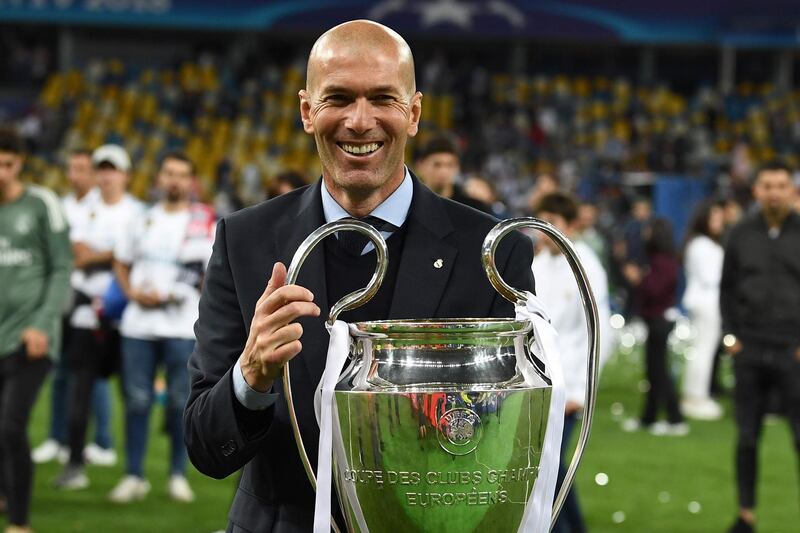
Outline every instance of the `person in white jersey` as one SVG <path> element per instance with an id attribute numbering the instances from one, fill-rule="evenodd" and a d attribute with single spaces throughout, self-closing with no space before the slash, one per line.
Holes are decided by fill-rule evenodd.
<path id="1" fill-rule="evenodd" d="M 67 159 L 66 174 L 72 191 L 62 198 L 62 204 L 70 229 L 71 242 L 75 242 L 74 237 L 87 220 L 91 210 L 100 199 L 100 194 L 91 160 L 92 151 L 83 147 L 71 151 Z M 69 450 L 67 443 L 67 409 L 68 373 L 64 358 L 60 358 L 55 362 L 51 388 L 50 432 L 47 439 L 31 452 L 34 463 L 46 463 L 57 459 L 62 463 L 68 462 Z M 84 451 L 88 463 L 103 466 L 113 466 L 116 462 L 116 453 L 113 449 L 111 435 L 111 409 L 108 379 L 99 378 L 95 381 L 92 403 L 95 437 L 94 442 L 87 445 Z M 70 337 L 70 318 L 72 307 L 71 301 L 62 325 L 62 353 L 68 344 Z M 77 272 L 73 272 L 71 280 L 76 282 L 82 276 Z"/>
<path id="2" fill-rule="evenodd" d="M 552 324 L 558 333 L 557 342 L 563 367 L 566 389 L 565 419 L 562 443 L 562 463 L 559 470 L 558 485 L 563 482 L 565 471 L 564 460 L 572 432 L 584 405 L 587 376 L 588 337 L 584 312 L 577 283 L 566 259 L 551 239 L 543 237 L 539 249 L 533 259 L 532 268 L 535 279 L 543 281 L 537 285 L 537 293 L 550 315 Z M 574 245 L 585 270 L 598 306 L 600 325 L 601 353 L 601 365 L 610 353 L 610 314 L 607 277 L 600 261 L 590 247 L 582 241 L 576 241 Z M 540 198 L 536 210 L 539 218 L 552 224 L 569 238 L 573 239 L 577 232 L 578 204 L 570 195 L 560 192 L 552 192 Z M 553 531 L 558 532 L 581 532 L 586 530 L 574 485 Z"/>
<path id="3" fill-rule="evenodd" d="M 143 499 L 151 488 L 144 475 L 144 460 L 146 453 L 149 415 L 153 401 L 153 383 L 158 365 L 164 365 L 167 381 L 167 423 L 171 444 L 169 494 L 174 500 L 188 502 L 195 498 L 185 476 L 187 455 L 183 435 L 182 413 L 189 393 L 188 361 L 195 344 L 193 326 L 198 317 L 198 306 L 203 275 L 211 254 L 215 232 L 215 215 L 209 206 L 190 200 L 195 181 L 195 170 L 192 161 L 180 153 L 170 153 L 163 158 L 157 176 L 157 183 L 163 198 L 130 227 L 125 238 L 115 250 L 115 270 L 119 283 L 129 300 L 121 321 L 122 347 L 122 370 L 126 420 L 126 474 L 108 496 L 113 502 L 122 503 Z"/>
<path id="4" fill-rule="evenodd" d="M 74 296 L 73 309 L 69 319 L 70 337 L 64 355 L 68 376 L 67 417 L 69 461 L 55 483 L 57 489 L 78 490 L 88 488 L 89 482 L 84 466 L 84 447 L 95 380 L 105 358 L 114 357 L 114 351 L 118 349 L 118 332 L 103 318 L 102 301 L 113 280 L 112 265 L 113 251 L 122 237 L 125 229 L 142 213 L 142 204 L 126 192 L 131 166 L 130 156 L 120 145 L 106 144 L 95 150 L 91 158 L 99 190 L 99 199 L 90 206 L 83 220 L 77 220 L 70 233 L 75 261 L 75 269 L 71 280 Z"/>

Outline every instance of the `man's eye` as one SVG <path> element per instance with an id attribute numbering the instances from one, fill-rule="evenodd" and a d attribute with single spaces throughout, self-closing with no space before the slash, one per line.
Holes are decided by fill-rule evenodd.
<path id="1" fill-rule="evenodd" d="M 390 95 L 386 94 L 382 94 L 374 96 L 371 98 L 373 101 L 380 102 L 386 102 L 393 101 L 394 97 Z"/>
<path id="2" fill-rule="evenodd" d="M 347 101 L 347 97 L 345 95 L 341 94 L 333 94 L 325 97 L 325 101 L 336 103 L 340 103 L 345 102 Z"/>

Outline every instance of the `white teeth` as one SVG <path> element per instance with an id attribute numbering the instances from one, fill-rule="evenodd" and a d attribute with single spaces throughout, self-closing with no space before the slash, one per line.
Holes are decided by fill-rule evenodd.
<path id="1" fill-rule="evenodd" d="M 343 143 L 339 145 L 343 148 L 342 149 L 349 153 L 356 154 L 367 154 L 376 151 L 379 147 L 379 143 L 372 143 L 364 145 L 352 145 Z"/>

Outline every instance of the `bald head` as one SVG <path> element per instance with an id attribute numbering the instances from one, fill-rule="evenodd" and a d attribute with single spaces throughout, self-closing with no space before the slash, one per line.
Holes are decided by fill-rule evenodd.
<path id="1" fill-rule="evenodd" d="M 312 95 L 320 84 L 320 72 L 324 67 L 343 57 L 373 57 L 378 56 L 395 61 L 409 99 L 416 91 L 414 66 L 412 52 L 405 40 L 395 31 L 381 24 L 367 20 L 354 20 L 335 26 L 320 36 L 313 46 L 308 59 L 306 89 Z"/>

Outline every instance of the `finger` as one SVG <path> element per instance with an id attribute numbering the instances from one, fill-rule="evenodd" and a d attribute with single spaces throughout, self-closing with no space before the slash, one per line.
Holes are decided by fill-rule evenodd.
<path id="1" fill-rule="evenodd" d="M 267 343 L 271 347 L 273 352 L 281 346 L 292 342 L 301 338 L 303 331 L 303 329 L 301 325 L 297 323 L 293 323 L 284 326 L 277 330 L 276 332 L 269 336 Z"/>
<path id="2" fill-rule="evenodd" d="M 320 315 L 320 309 L 314 302 L 298 301 L 293 301 L 267 316 L 264 322 L 264 327 L 263 331 L 266 333 L 271 333 L 303 316 L 315 317 Z"/>
<path id="3" fill-rule="evenodd" d="M 276 262 L 273 266 L 272 274 L 264 291 L 257 302 L 256 307 L 262 304 L 262 302 L 278 289 L 285 284 L 286 274 L 286 267 L 280 262 Z"/>
<path id="4" fill-rule="evenodd" d="M 296 340 L 289 343 L 284 344 L 272 352 L 275 365 L 276 364 L 283 365 L 292 359 L 302 351 L 302 344 L 300 340 Z"/>
<path id="5" fill-rule="evenodd" d="M 305 288 L 297 285 L 290 285 L 281 287 L 268 296 L 262 303 L 260 309 L 257 309 L 257 313 L 272 314 L 282 307 L 292 302 L 299 301 L 311 302 L 315 298 L 312 292 Z"/>

